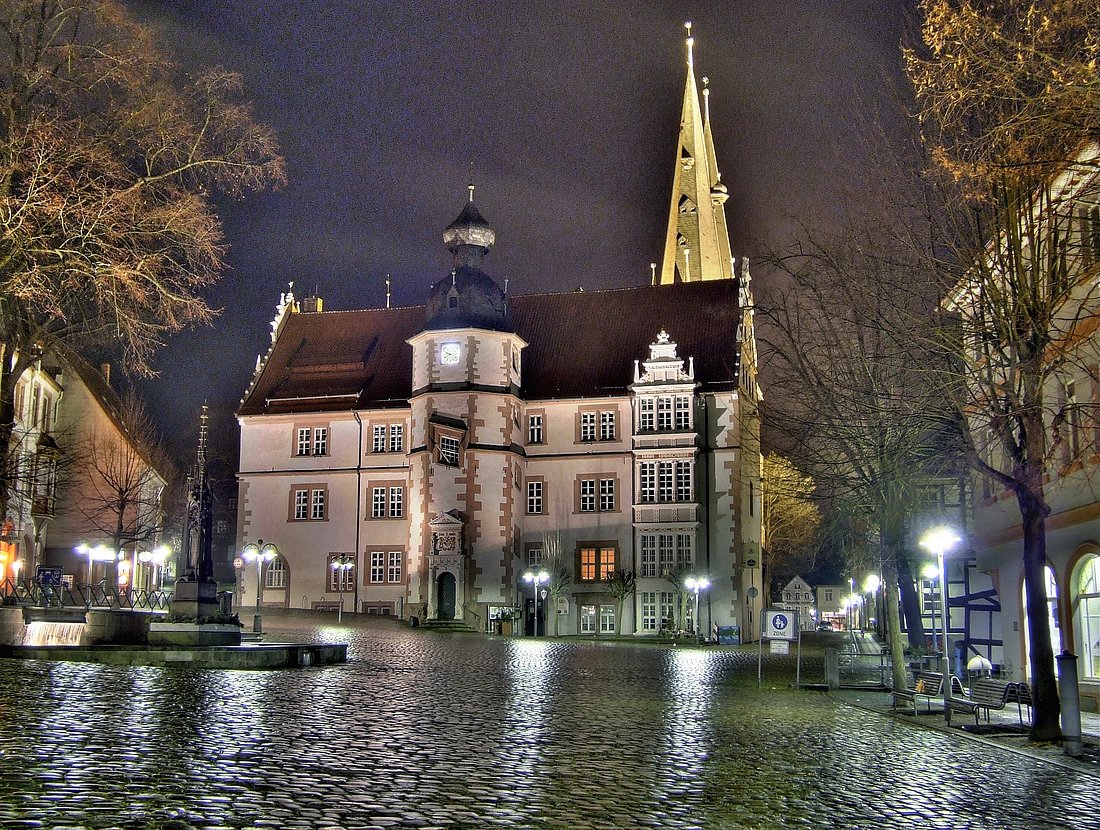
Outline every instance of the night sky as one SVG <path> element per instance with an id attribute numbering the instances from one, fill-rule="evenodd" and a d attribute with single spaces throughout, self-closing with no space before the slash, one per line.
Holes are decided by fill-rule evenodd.
<path id="1" fill-rule="evenodd" d="M 258 353 L 266 350 L 276 302 L 291 280 L 297 297 L 317 291 L 328 310 L 384 306 L 386 275 L 392 276 L 394 305 L 418 305 L 451 264 L 440 235 L 464 205 L 467 182 L 476 183 L 475 201 L 498 235 L 485 267 L 513 294 L 647 284 L 651 262 L 661 260 L 686 67 L 684 20 L 694 21 L 696 78 L 710 77 L 712 122 L 719 167 L 731 195 L 726 207 L 735 255 L 753 258 L 791 238 L 798 221 L 829 222 L 868 185 L 859 175 L 864 123 L 889 106 L 899 69 L 899 43 L 913 0 L 714 0 L 708 3 L 634 2 L 410 2 L 227 0 L 161 2 L 130 0 L 137 15 L 163 32 L 163 46 L 184 66 L 218 63 L 242 72 L 258 118 L 277 129 L 288 168 L 289 186 L 222 206 L 230 267 L 208 299 L 223 311 L 212 327 L 175 336 L 156 361 L 161 377 L 140 387 L 174 446 L 194 446 L 198 408 L 208 399 L 219 435 L 226 439 Z"/>

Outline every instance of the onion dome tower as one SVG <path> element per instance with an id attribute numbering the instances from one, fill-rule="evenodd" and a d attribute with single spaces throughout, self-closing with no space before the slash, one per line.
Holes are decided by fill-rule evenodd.
<path id="1" fill-rule="evenodd" d="M 432 286 L 426 305 L 426 330 L 476 328 L 499 331 L 513 331 L 508 316 L 505 295 L 496 281 L 482 270 L 481 264 L 495 242 L 495 233 L 473 203 L 474 185 L 469 185 L 469 199 L 458 216 L 445 230 L 443 235 L 444 243 L 453 256 L 452 272 Z"/>

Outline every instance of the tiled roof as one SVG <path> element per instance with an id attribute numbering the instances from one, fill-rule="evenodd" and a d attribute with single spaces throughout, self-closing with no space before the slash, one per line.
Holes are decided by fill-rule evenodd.
<path id="1" fill-rule="evenodd" d="M 509 302 L 515 330 L 529 345 L 523 352 L 523 397 L 528 400 L 622 395 L 633 381 L 634 361 L 648 358 L 648 348 L 662 328 L 668 332 L 683 360 L 694 357 L 696 379 L 707 389 L 734 389 L 737 384 L 737 329 L 739 318 L 735 280 L 661 286 L 510 297 Z M 290 314 L 273 349 L 238 411 L 243 415 L 341 410 L 405 405 L 411 393 L 411 347 L 405 342 L 425 327 L 424 307 L 390 309 Z"/>

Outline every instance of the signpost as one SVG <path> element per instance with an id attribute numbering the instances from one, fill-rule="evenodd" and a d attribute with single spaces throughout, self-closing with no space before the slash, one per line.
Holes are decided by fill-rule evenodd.
<path id="1" fill-rule="evenodd" d="M 801 642 L 801 634 L 797 611 L 793 610 L 771 608 L 763 611 L 761 621 L 761 634 L 758 651 L 758 687 L 762 681 L 762 661 L 763 643 L 766 638 L 770 644 L 770 654 L 789 654 L 789 645 L 792 640 L 798 640 L 798 666 L 800 670 Z M 801 681 L 796 672 L 796 684 Z"/>

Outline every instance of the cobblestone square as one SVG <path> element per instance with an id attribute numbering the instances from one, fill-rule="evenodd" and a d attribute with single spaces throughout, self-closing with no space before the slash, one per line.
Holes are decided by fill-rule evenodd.
<path id="1" fill-rule="evenodd" d="M 789 665 L 766 665 L 763 688 L 756 689 L 756 652 L 750 649 L 669 647 L 648 644 L 492 638 L 414 631 L 389 622 L 357 621 L 339 627 L 304 618 L 268 616 L 271 638 L 351 642 L 350 662 L 344 666 L 272 672 L 245 672 L 10 661 L 0 663 L 0 827 L 101 828 L 558 828 L 759 828 L 786 827 L 900 828 L 1100 828 L 1100 779 L 1016 752 L 921 728 L 857 708 L 820 693 L 790 691 Z"/>

